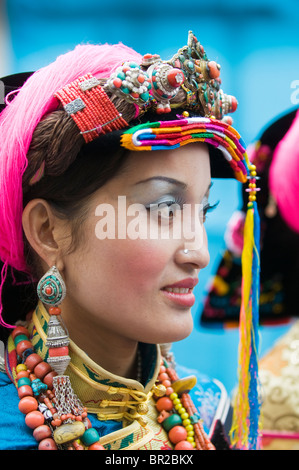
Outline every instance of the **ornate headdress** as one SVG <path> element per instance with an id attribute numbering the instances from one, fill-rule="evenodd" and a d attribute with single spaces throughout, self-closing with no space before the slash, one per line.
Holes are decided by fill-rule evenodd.
<path id="1" fill-rule="evenodd" d="M 98 151 L 103 144 L 120 146 L 133 151 L 150 151 L 175 148 L 193 142 L 204 142 L 210 146 L 212 176 L 227 176 L 229 167 L 236 178 L 243 183 L 249 181 L 249 199 L 245 229 L 245 237 L 243 261 L 243 296 L 240 325 L 241 338 L 240 349 L 240 383 L 233 429 L 233 441 L 252 448 L 256 446 L 258 430 L 257 367 L 258 282 L 259 268 L 259 233 L 258 212 L 256 204 L 256 168 L 250 164 L 243 141 L 237 131 L 231 126 L 232 121 L 226 114 L 235 111 L 237 104 L 235 97 L 224 94 L 221 88 L 220 67 L 216 62 L 208 60 L 204 49 L 192 32 L 189 32 L 188 43 L 166 62 L 157 55 L 147 54 L 140 59 L 123 61 L 129 55 L 127 50 L 114 66 L 101 68 L 100 58 L 97 66 L 93 55 L 89 57 L 91 68 L 81 70 L 82 76 L 76 73 L 82 63 L 74 57 L 68 67 L 64 67 L 63 58 L 59 58 L 56 68 L 44 68 L 44 86 L 34 90 L 34 101 L 27 98 L 25 90 L 39 86 L 40 71 L 34 74 L 33 84 L 28 80 L 15 99 L 14 94 L 17 87 L 9 78 L 3 80 L 8 92 L 7 103 L 18 115 L 18 131 L 14 130 L 15 151 L 0 158 L 0 192 L 4 194 L 0 216 L 0 256 L 3 263 L 0 292 L 9 266 L 21 271 L 27 270 L 23 249 L 21 216 L 22 212 L 22 177 L 26 176 L 31 186 L 47 175 L 47 161 L 42 162 L 39 168 L 31 168 L 27 156 L 34 129 L 45 115 L 62 108 L 74 120 L 83 138 L 81 152 L 85 153 Z M 30 122 L 24 124 L 17 102 L 23 103 L 23 113 Z M 3 114 L 1 136 L 5 131 L 5 110 Z"/>
<path id="2" fill-rule="evenodd" d="M 168 113 L 171 109 L 183 107 L 192 111 L 201 116 L 213 116 L 217 119 L 222 119 L 225 114 L 235 111 L 237 106 L 237 101 L 233 96 L 225 95 L 221 89 L 220 67 L 215 61 L 209 61 L 203 47 L 191 31 L 189 33 L 187 45 L 182 48 L 168 61 L 163 61 L 159 55 L 146 54 L 139 67 L 135 64 L 127 63 L 117 69 L 109 79 L 105 88 L 138 105 L 143 112 L 150 106 L 154 108 L 158 114 Z"/>

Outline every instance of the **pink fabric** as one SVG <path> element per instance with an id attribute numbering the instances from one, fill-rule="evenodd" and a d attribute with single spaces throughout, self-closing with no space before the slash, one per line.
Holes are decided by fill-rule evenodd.
<path id="1" fill-rule="evenodd" d="M 0 117 L 0 189 L 1 199 L 0 222 L 0 258 L 18 270 L 25 271 L 26 265 L 23 254 L 21 215 L 22 215 L 22 176 L 27 166 L 27 161 L 26 157 L 34 129 L 44 115 L 58 108 L 58 101 L 53 96 L 56 91 L 70 82 L 89 72 L 99 78 L 106 77 L 125 60 L 131 60 L 140 61 L 140 55 L 131 49 L 121 44 L 112 46 L 106 45 L 98 46 L 88 45 L 77 46 L 75 50 L 59 57 L 55 62 L 37 72 L 31 77 L 27 81 L 11 104 L 3 111 Z"/>
<path id="2" fill-rule="evenodd" d="M 280 212 L 285 221 L 293 231 L 299 232 L 299 149 L 299 111 L 298 111 L 292 125 L 282 140 L 278 145 L 274 153 L 272 162 L 269 173 L 269 188 L 277 203 Z"/>
<path id="3" fill-rule="evenodd" d="M 0 286 L 0 297 L 8 265 L 20 271 L 28 272 L 23 251 L 22 212 L 23 208 L 22 185 L 22 177 L 28 163 L 26 156 L 28 151 L 34 130 L 43 116 L 58 107 L 58 100 L 52 96 L 56 91 L 83 75 L 90 73 L 99 78 L 107 78 L 119 66 L 125 61 L 141 62 L 141 56 L 133 50 L 121 44 L 113 45 L 79 45 L 72 51 L 58 57 L 55 62 L 39 70 L 30 77 L 16 96 L 0 115 L 0 192 L 1 196 L 0 209 L 0 258 L 4 265 L 1 273 Z M 0 324 L 2 307 L 0 301 Z"/>

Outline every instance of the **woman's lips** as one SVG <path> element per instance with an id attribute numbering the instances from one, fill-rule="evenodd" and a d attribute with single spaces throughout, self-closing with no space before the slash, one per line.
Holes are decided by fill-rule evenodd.
<path id="1" fill-rule="evenodd" d="M 189 308 L 193 306 L 195 302 L 195 297 L 193 291 L 194 286 L 198 283 L 198 279 L 192 278 L 188 278 L 165 287 L 162 290 L 163 294 L 169 299 L 175 303 L 181 306 L 187 307 Z"/>

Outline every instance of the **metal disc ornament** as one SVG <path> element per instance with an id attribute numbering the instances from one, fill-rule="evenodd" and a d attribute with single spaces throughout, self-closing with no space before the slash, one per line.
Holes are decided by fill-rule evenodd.
<path id="1" fill-rule="evenodd" d="M 59 305 L 63 300 L 66 294 L 66 287 L 64 282 L 57 268 L 54 265 L 40 280 L 37 287 L 37 293 L 40 300 L 44 303 L 48 305 L 55 306 Z"/>

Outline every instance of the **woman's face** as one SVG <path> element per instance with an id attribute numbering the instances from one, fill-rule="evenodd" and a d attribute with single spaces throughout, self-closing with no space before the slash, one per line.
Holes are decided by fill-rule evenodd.
<path id="1" fill-rule="evenodd" d="M 192 290 L 197 281 L 199 271 L 208 265 L 209 259 L 206 235 L 203 225 L 204 213 L 207 207 L 211 179 L 208 149 L 206 145 L 198 143 L 168 151 L 140 152 L 131 152 L 123 171 L 95 193 L 90 201 L 87 219 L 83 228 L 83 242 L 74 252 L 64 256 L 64 274 L 67 290 L 67 308 L 75 319 L 76 312 L 97 329 L 99 333 L 132 341 L 140 341 L 150 343 L 161 343 L 178 341 L 189 335 L 193 326 L 191 308 L 195 300 Z"/>

